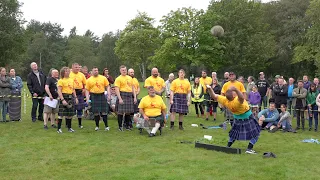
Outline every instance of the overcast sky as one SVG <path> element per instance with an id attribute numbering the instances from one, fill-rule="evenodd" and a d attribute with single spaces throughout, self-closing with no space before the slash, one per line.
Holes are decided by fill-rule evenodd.
<path id="1" fill-rule="evenodd" d="M 206 9 L 209 4 L 210 0 L 19 0 L 23 2 L 22 11 L 26 20 L 29 21 L 33 19 L 43 22 L 47 22 L 60 23 L 65 30 L 63 34 L 67 35 L 72 27 L 76 25 L 78 34 L 83 34 L 88 28 L 96 34 L 96 35 L 101 36 L 105 33 L 119 29 L 121 30 L 125 28 L 127 22 L 135 17 L 139 11 L 148 13 L 148 15 L 156 19 L 156 21 L 160 20 L 162 16 L 168 14 L 171 10 L 175 10 L 182 7 L 192 7 L 198 9 Z M 261 0 L 265 2 L 270 0 Z"/>

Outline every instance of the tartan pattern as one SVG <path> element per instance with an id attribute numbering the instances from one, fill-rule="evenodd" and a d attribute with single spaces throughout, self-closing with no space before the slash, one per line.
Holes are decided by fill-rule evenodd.
<path id="1" fill-rule="evenodd" d="M 190 111 L 188 111 L 187 98 L 187 94 L 180 94 L 176 93 L 178 94 L 174 94 L 173 100 L 173 104 L 171 106 L 170 110 L 171 114 L 173 112 L 181 114 L 186 114 Z"/>
<path id="2" fill-rule="evenodd" d="M 20 120 L 21 118 L 21 97 L 11 97 L 11 101 L 9 101 L 8 106 L 9 114 L 10 120 Z M 21 93 L 19 92 L 12 92 L 11 95 L 14 96 L 21 96 Z"/>
<path id="3" fill-rule="evenodd" d="M 124 104 L 119 104 L 119 99 L 117 99 L 116 105 L 116 109 L 117 113 L 121 114 L 126 113 L 124 114 L 129 114 L 134 112 L 134 104 L 133 93 L 129 92 L 120 92 L 120 96 L 122 97 L 123 103 Z"/>
<path id="4" fill-rule="evenodd" d="M 78 110 L 83 110 L 85 108 L 86 104 L 84 100 L 84 95 L 81 93 L 83 92 L 79 93 L 79 95 L 77 92 L 78 103 L 79 104 L 75 105 L 75 109 Z"/>
<path id="5" fill-rule="evenodd" d="M 63 94 L 63 96 L 64 100 L 68 103 L 71 103 L 73 105 L 72 108 L 67 108 L 67 106 L 64 106 L 61 100 L 59 102 L 59 110 L 58 115 L 61 116 L 68 116 L 66 117 L 70 116 L 70 117 L 75 115 L 75 110 L 74 103 L 75 105 L 73 97 L 71 94 Z"/>
<path id="6" fill-rule="evenodd" d="M 164 125 L 164 118 L 161 114 L 160 116 L 153 117 L 149 117 L 149 121 L 145 121 L 143 117 L 139 118 L 137 124 L 136 122 L 136 127 L 138 128 L 142 128 L 146 129 L 150 127 L 153 128 L 151 127 L 155 127 L 156 120 L 157 121 L 161 122 L 160 123 L 160 126 L 163 127 Z"/>
<path id="7" fill-rule="evenodd" d="M 239 120 L 235 119 L 233 124 L 232 128 L 229 133 L 229 137 L 236 140 L 250 140 L 254 138 L 259 137 L 260 133 L 260 127 L 253 115 L 249 115 L 251 116 L 247 119 L 243 120 Z"/>
<path id="8" fill-rule="evenodd" d="M 91 108 L 91 112 L 94 113 L 105 113 L 109 112 L 109 108 L 106 97 L 105 97 L 104 93 L 99 94 L 91 93 L 90 92 Z"/>

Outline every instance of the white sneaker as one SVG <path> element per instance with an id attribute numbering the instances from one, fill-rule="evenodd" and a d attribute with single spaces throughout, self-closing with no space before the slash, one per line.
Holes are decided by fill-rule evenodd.
<path id="1" fill-rule="evenodd" d="M 258 154 L 252 149 L 247 149 L 245 153 L 250 154 Z"/>
<path id="2" fill-rule="evenodd" d="M 58 128 L 57 133 L 62 133 L 62 131 L 63 130 L 59 129 Z"/>
<path id="3" fill-rule="evenodd" d="M 81 126 L 79 126 L 80 129 L 84 129 L 83 128 L 82 124 Z"/>
<path id="4" fill-rule="evenodd" d="M 67 130 L 69 131 L 67 132 L 76 132 L 71 128 Z"/>
<path id="5" fill-rule="evenodd" d="M 109 127 L 105 127 L 105 131 L 109 131 L 111 129 Z"/>
<path id="6" fill-rule="evenodd" d="M 99 129 L 99 127 L 95 127 L 95 131 L 98 131 Z"/>

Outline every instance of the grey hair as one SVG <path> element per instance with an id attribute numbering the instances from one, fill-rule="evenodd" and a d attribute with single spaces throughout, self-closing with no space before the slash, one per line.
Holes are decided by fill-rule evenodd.
<path id="1" fill-rule="evenodd" d="M 36 62 L 33 62 L 30 64 L 30 68 L 32 68 L 32 65 L 37 64 Z"/>

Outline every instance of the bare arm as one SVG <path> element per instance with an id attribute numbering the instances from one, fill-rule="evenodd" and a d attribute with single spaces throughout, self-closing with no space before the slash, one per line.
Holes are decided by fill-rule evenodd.
<path id="1" fill-rule="evenodd" d="M 174 92 L 172 91 L 170 91 L 170 103 L 174 102 L 173 101 Z"/>
<path id="2" fill-rule="evenodd" d="M 120 95 L 120 92 L 119 87 L 116 86 L 115 88 L 116 94 L 119 100 L 120 101 L 118 102 L 123 101 Z"/>
<path id="3" fill-rule="evenodd" d="M 132 90 L 134 99 L 134 104 L 136 104 L 137 100 L 135 88 L 136 87 L 132 86 Z"/>
<path id="4" fill-rule="evenodd" d="M 211 97 L 212 99 L 217 100 L 219 95 L 215 94 L 212 88 L 210 87 L 212 86 L 207 86 L 207 91 Z"/>
<path id="5" fill-rule="evenodd" d="M 149 120 L 149 117 L 145 115 L 145 113 L 143 109 L 141 108 L 139 108 L 139 111 L 142 116 L 144 119 L 145 120 Z"/>
<path id="6" fill-rule="evenodd" d="M 48 95 L 50 98 L 51 100 L 52 98 L 52 94 L 51 94 L 49 89 L 49 85 L 45 85 L 45 90 Z"/>
<path id="7" fill-rule="evenodd" d="M 87 103 L 88 103 L 90 99 L 89 96 L 90 92 L 89 94 L 89 90 L 86 89 L 85 96 L 86 94 L 86 99 Z"/>

